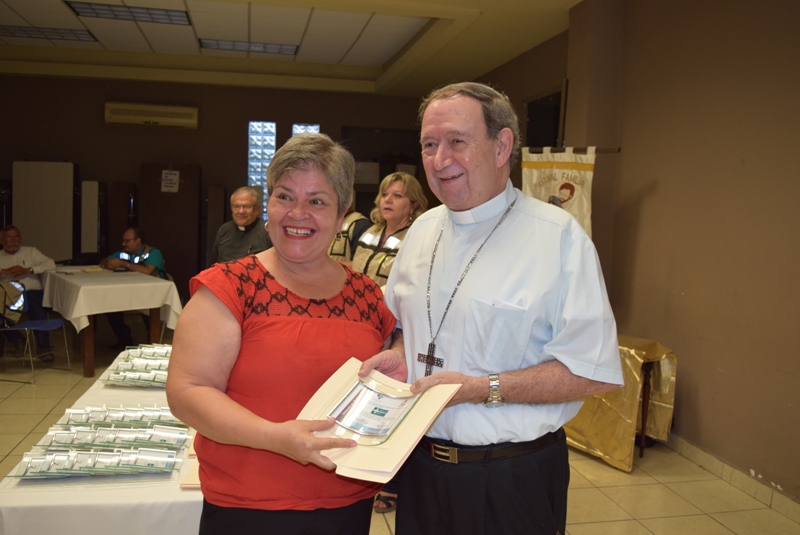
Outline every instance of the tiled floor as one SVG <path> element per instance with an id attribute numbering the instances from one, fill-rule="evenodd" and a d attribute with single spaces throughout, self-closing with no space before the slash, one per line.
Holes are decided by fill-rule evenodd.
<path id="1" fill-rule="evenodd" d="M 660 444 L 646 450 L 643 458 L 636 457 L 632 473 L 626 473 L 611 467 L 598 459 L 570 449 L 571 477 L 568 508 L 567 531 L 568 535 L 800 535 L 800 525 L 707 471 L 665 446 Z M 371 535 L 393 535 L 394 513 L 386 515 L 373 515 Z"/>
<path id="2" fill-rule="evenodd" d="M 571 535 L 695 535 L 800 535 L 800 525 L 707 471 L 665 446 L 660 444 L 646 450 L 643 458 L 635 457 L 634 468 L 630 474 L 617 470 L 594 458 L 573 450 L 570 451 L 571 477 L 567 532 Z"/>
<path id="3" fill-rule="evenodd" d="M 570 454 L 571 475 L 567 532 L 573 535 L 800 535 L 800 525 L 663 445 L 647 449 L 642 459 L 636 457 L 634 470 L 629 474 L 610 467 L 597 459 L 573 450 Z M 59 417 L 90 387 L 94 380 L 82 378 L 81 355 L 77 349 L 73 351 L 72 371 L 60 371 L 37 364 L 37 381 L 34 386 L 0 382 L 0 473 L 6 474 Z M 394 535 L 394 512 L 386 515 L 373 514 L 371 535 Z M 6 355 L 0 359 L 0 379 L 18 377 L 22 369 L 20 360 Z M 111 363 L 117 352 L 104 349 L 98 342 L 97 376 Z M 56 367 L 67 365 L 59 332 L 53 332 L 53 339 L 56 350 Z"/>

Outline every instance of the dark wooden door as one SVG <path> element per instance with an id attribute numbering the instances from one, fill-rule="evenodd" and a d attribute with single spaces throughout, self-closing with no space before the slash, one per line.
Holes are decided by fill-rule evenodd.
<path id="1" fill-rule="evenodd" d="M 224 187 L 217 185 L 209 185 L 207 194 L 206 209 L 207 213 L 206 218 L 206 245 L 204 255 L 206 262 L 204 267 L 208 266 L 212 247 L 216 237 L 217 232 L 220 227 L 226 220 L 226 214 L 230 214 L 230 209 L 229 204 Z"/>
<path id="2" fill-rule="evenodd" d="M 199 236 L 201 191 L 200 182 L 200 166 L 195 164 L 177 164 L 143 163 L 141 170 L 141 179 L 139 187 L 139 225 L 145 234 L 146 243 L 161 250 L 164 256 L 166 271 L 173 277 L 178 291 L 184 303 L 189 299 L 189 280 L 201 270 L 205 260 L 200 258 Z"/>

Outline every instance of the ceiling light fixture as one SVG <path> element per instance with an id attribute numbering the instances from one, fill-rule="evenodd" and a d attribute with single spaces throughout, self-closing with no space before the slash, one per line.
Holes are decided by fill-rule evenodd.
<path id="1" fill-rule="evenodd" d="M 67 1 L 66 3 L 78 16 L 132 21 L 182 25 L 190 25 L 188 13 L 184 11 L 117 5 L 98 4 L 94 3 Z"/>
<path id="2" fill-rule="evenodd" d="M 209 39 L 200 39 L 201 48 L 216 50 L 255 52 L 289 55 L 295 55 L 298 47 L 294 45 L 259 43 L 255 43 L 240 41 L 221 40 Z"/>
<path id="3" fill-rule="evenodd" d="M 95 38 L 89 31 L 85 30 L 62 29 L 56 28 L 43 28 L 16 26 L 0 25 L 0 37 L 11 37 L 73 41 L 96 42 Z"/>

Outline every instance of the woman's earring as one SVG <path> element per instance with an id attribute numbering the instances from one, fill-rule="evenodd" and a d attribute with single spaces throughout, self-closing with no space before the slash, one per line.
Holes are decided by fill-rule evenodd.
<path id="1" fill-rule="evenodd" d="M 267 231 L 268 233 L 268 222 L 269 221 L 265 222 L 264 228 L 266 232 Z"/>

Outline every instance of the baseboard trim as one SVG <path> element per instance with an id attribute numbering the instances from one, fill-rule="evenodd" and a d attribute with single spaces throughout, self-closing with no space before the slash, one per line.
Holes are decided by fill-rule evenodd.
<path id="1" fill-rule="evenodd" d="M 784 493 L 773 483 L 769 485 L 761 481 L 758 476 L 746 473 L 723 462 L 711 454 L 697 447 L 673 433 L 669 438 L 666 445 L 684 457 L 707 470 L 713 474 L 795 522 L 800 524 L 800 503 L 793 500 Z"/>

